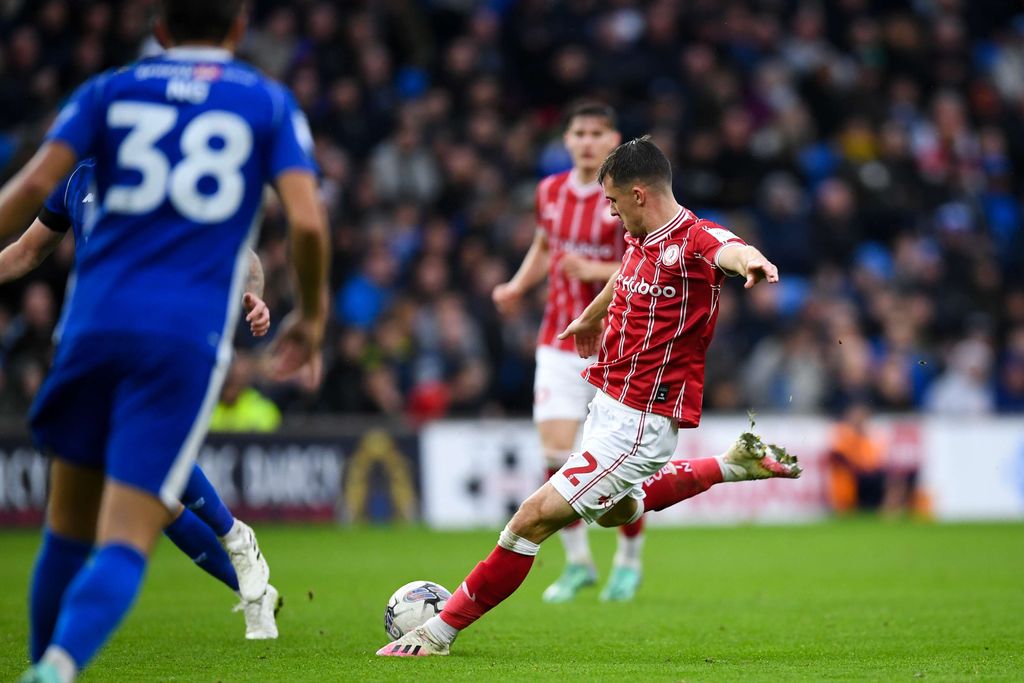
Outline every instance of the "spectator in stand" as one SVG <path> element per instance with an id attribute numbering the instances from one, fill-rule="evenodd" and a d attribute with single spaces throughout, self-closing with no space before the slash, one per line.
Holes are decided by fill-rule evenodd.
<path id="1" fill-rule="evenodd" d="M 238 352 L 226 376 L 219 402 L 215 407 L 210 422 L 210 432 L 271 432 L 276 430 L 281 422 L 281 415 L 276 405 L 252 386 L 256 371 L 255 363 L 251 356 L 243 352 Z"/>
<path id="2" fill-rule="evenodd" d="M 847 513 L 859 510 L 876 510 L 880 508 L 885 497 L 886 481 L 884 445 L 877 436 L 871 433 L 869 423 L 871 415 L 870 410 L 865 403 L 855 402 L 846 410 L 842 421 L 836 425 L 828 458 L 829 473 L 828 478 L 828 496 L 834 511 L 841 513 Z"/>
<path id="3" fill-rule="evenodd" d="M 986 339 L 974 338 L 959 342 L 949 351 L 946 369 L 931 387 L 926 398 L 926 407 L 931 412 L 944 415 L 954 415 L 960 417 L 983 415 L 993 412 L 995 407 L 992 372 L 993 361 L 991 348 Z"/>

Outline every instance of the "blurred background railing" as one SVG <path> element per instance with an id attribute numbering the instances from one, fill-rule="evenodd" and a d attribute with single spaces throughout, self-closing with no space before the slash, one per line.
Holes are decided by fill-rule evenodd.
<path id="1" fill-rule="evenodd" d="M 438 421 L 417 429 L 396 423 L 330 420 L 289 426 L 274 434 L 224 433 L 210 435 L 199 461 L 227 504 L 242 518 L 250 520 L 331 521 L 346 523 L 424 522 L 434 528 L 499 527 L 543 479 L 545 470 L 534 427 L 526 420 Z M 1024 423 L 1020 419 L 983 417 L 960 421 L 905 416 L 851 417 L 838 423 L 816 416 L 758 415 L 757 430 L 797 454 L 806 469 L 802 479 L 720 485 L 684 504 L 651 516 L 654 524 L 724 524 L 742 522 L 790 523 L 867 511 L 896 516 L 911 515 L 942 520 L 1024 520 Z M 45 499 L 46 464 L 22 433 L 3 432 L 0 438 L 0 526 L 39 524 Z M 681 431 L 677 458 L 704 457 L 720 453 L 750 424 L 746 415 L 707 417 L 699 430 Z"/>

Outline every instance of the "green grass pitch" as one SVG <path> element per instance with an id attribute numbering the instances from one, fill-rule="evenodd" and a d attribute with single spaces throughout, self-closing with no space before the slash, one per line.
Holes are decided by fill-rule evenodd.
<path id="1" fill-rule="evenodd" d="M 436 533 L 417 528 L 257 527 L 261 542 L 286 603 L 279 619 L 281 638 L 275 642 L 245 642 L 242 615 L 232 613 L 233 595 L 197 569 L 167 541 L 160 543 L 140 600 L 124 626 L 82 679 L 88 681 L 559 680 L 563 681 L 874 680 L 1024 680 L 1024 524 L 953 525 L 855 520 L 808 526 L 677 529 L 652 529 L 647 536 L 645 582 L 634 604 L 601 604 L 594 588 L 569 605 L 542 605 L 539 594 L 561 569 L 562 551 L 556 539 L 542 549 L 533 572 L 519 592 L 459 638 L 450 658 L 422 659 L 377 659 L 372 653 L 385 642 L 382 612 L 390 592 L 411 579 L 431 579 L 454 589 L 467 571 L 493 547 L 497 532 Z M 0 679 L 13 680 L 25 666 L 26 587 L 37 538 L 33 533 L 1 533 L 0 546 Z M 596 530 L 591 537 L 600 570 L 606 574 L 614 544 L 614 534 Z"/>

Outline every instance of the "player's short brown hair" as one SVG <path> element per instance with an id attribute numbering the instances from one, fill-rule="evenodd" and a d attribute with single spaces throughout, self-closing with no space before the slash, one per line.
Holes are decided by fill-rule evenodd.
<path id="1" fill-rule="evenodd" d="M 598 182 L 602 184 L 609 175 L 617 186 L 639 183 L 650 184 L 662 183 L 671 187 L 672 177 L 671 164 L 666 156 L 653 142 L 649 134 L 620 145 L 609 154 L 598 170 Z"/>
<path id="2" fill-rule="evenodd" d="M 246 8 L 246 0 L 161 0 L 159 14 L 174 41 L 179 43 L 196 41 L 220 43 L 227 37 L 235 20 Z"/>
<path id="3" fill-rule="evenodd" d="M 617 116 L 615 111 L 611 106 L 595 100 L 585 100 L 574 103 L 568 110 L 565 119 L 565 129 L 569 128 L 577 117 L 592 117 L 603 118 L 610 129 L 617 130 Z"/>

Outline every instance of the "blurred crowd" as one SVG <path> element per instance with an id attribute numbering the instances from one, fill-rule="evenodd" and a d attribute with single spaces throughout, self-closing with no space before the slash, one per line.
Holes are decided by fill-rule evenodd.
<path id="1" fill-rule="evenodd" d="M 501 319 L 490 302 L 490 291 L 514 271 L 534 236 L 533 191 L 541 176 L 568 168 L 560 137 L 565 105 L 586 95 L 615 106 L 625 138 L 650 132 L 674 162 L 676 194 L 684 204 L 760 245 L 782 271 L 782 284 L 745 292 L 733 282 L 724 287 L 718 329 L 709 360 L 705 406 L 719 410 L 842 411 L 856 402 L 880 411 L 921 410 L 958 415 L 1024 411 L 1024 232 L 1021 227 L 1024 156 L 1024 9 L 1002 0 L 561 0 L 369 0 L 346 2 L 256 0 L 242 56 L 290 86 L 312 123 L 332 233 L 332 314 L 322 389 L 260 385 L 258 363 L 247 363 L 247 375 L 285 412 L 402 413 L 417 421 L 443 415 L 528 414 L 531 406 L 534 345 L 545 293 L 541 289 L 515 314 Z M 10 175 L 32 150 L 61 101 L 83 78 L 154 48 L 147 24 L 153 1 L 0 1 L 0 159 Z M 54 324 L 74 251 L 67 245 L 26 281 L 0 289 L 0 412 L 23 412 L 46 373 Z M 267 275 L 266 299 L 277 322 L 290 308 L 291 293 L 284 222 L 270 199 L 259 249 Z M 237 343 L 256 354 L 255 340 L 240 331 Z"/>

